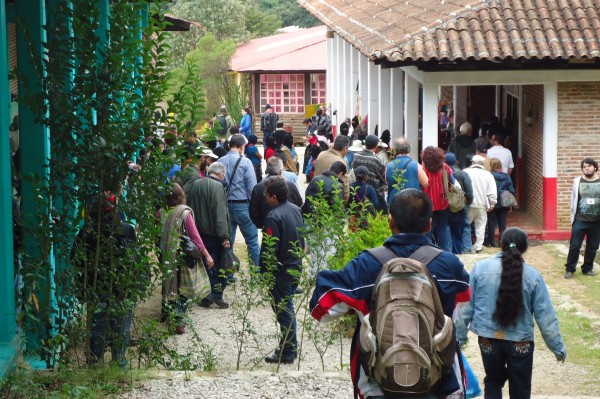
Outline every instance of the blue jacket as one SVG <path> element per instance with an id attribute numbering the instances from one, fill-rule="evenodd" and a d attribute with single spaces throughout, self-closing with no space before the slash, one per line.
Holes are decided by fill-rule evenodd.
<path id="1" fill-rule="evenodd" d="M 403 185 L 400 189 L 409 188 L 413 188 L 421 190 L 421 186 L 418 179 L 418 163 L 410 158 L 408 155 L 400 155 L 386 165 L 386 179 L 389 191 L 388 198 L 388 205 L 389 207 L 394 196 L 399 192 L 395 178 L 395 175 L 404 170 L 404 172 L 402 176 L 404 180 Z"/>
<path id="2" fill-rule="evenodd" d="M 343 315 L 352 310 L 358 312 L 359 320 L 356 327 L 362 318 L 370 313 L 373 286 L 382 266 L 374 257 L 367 252 L 363 252 L 349 262 L 342 271 L 324 270 L 318 273 L 314 292 L 310 302 L 311 316 L 320 321 L 327 321 Z M 468 295 L 469 289 L 468 281 L 469 277 L 460 260 L 453 254 L 449 252 L 443 252 L 427 266 L 437 283 L 441 301 L 446 315 L 452 316 L 457 297 Z M 361 395 L 382 395 L 381 391 L 374 381 L 369 381 L 360 367 L 358 359 L 358 336 L 359 328 L 356 328 L 351 347 L 351 374 L 353 382 Z M 423 234 L 398 234 L 391 237 L 385 241 L 384 245 L 390 248 L 399 256 L 408 257 L 422 245 L 433 245 Z M 443 378 L 438 387 L 438 395 L 447 395 L 456 391 L 459 387 L 455 374 L 449 374 Z"/>
<path id="3" fill-rule="evenodd" d="M 250 135 L 252 134 L 252 127 L 251 118 L 250 114 L 245 114 L 242 118 L 240 122 L 240 133 L 242 133 L 246 138 Z"/>
<path id="4" fill-rule="evenodd" d="M 493 171 L 492 174 L 496 182 L 497 192 L 497 197 L 498 201 L 495 206 L 495 209 L 501 208 L 500 203 L 501 193 L 506 190 L 510 191 L 514 196 L 515 191 L 509 174 L 501 172 Z"/>
<path id="5" fill-rule="evenodd" d="M 502 270 L 500 253 L 494 257 L 483 260 L 477 263 L 471 273 L 470 280 L 472 295 L 469 303 L 457 312 L 456 323 L 457 340 L 461 343 L 467 342 L 467 328 L 479 336 L 489 338 L 499 338 L 511 341 L 534 341 L 534 317 L 545 342 L 549 349 L 556 355 L 560 353 L 566 354 L 566 349 L 561 336 L 558 320 L 544 280 L 540 273 L 531 266 L 524 264 L 523 269 L 523 298 L 524 312 L 515 325 L 508 328 L 501 327 L 493 320 Z"/>

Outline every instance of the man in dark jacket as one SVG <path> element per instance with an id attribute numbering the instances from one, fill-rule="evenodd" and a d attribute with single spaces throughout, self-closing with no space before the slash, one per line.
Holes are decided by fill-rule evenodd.
<path id="1" fill-rule="evenodd" d="M 230 307 L 223 299 L 223 293 L 227 285 L 227 279 L 221 273 L 221 259 L 224 248 L 230 248 L 230 227 L 229 214 L 224 185 L 225 167 L 220 161 L 209 165 L 207 178 L 195 180 L 187 195 L 187 204 L 193 210 L 197 229 L 200 234 L 207 249 L 214 261 L 214 267 L 207 270 L 211 285 L 211 293 L 199 303 L 201 307 L 209 307 L 213 304 L 222 309 Z"/>
<path id="2" fill-rule="evenodd" d="M 262 144 L 266 149 L 267 140 L 276 129 L 276 125 L 279 118 L 278 114 L 273 110 L 270 104 L 265 104 L 265 112 L 261 116 L 261 130 L 263 133 L 263 139 Z"/>
<path id="3" fill-rule="evenodd" d="M 459 127 L 460 134 L 451 140 L 448 148 L 448 152 L 454 153 L 457 159 L 457 165 L 463 170 L 466 166 L 465 158 L 468 154 L 475 155 L 475 145 L 474 140 L 472 136 L 472 127 L 469 122 L 465 122 Z"/>
<path id="4" fill-rule="evenodd" d="M 334 202 L 337 198 L 344 204 L 344 191 L 342 177 L 346 175 L 347 169 L 346 164 L 340 161 L 336 161 L 331 166 L 329 171 L 326 171 L 312 179 L 308 185 L 305 192 L 305 201 L 302 207 L 302 211 L 304 215 L 310 214 L 313 210 L 313 200 L 320 195 L 323 197 L 330 206 L 334 206 Z"/>
<path id="5" fill-rule="evenodd" d="M 341 270 L 324 270 L 318 273 L 314 292 L 310 302 L 311 316 L 320 321 L 328 321 L 351 312 L 358 313 L 361 317 L 357 319 L 357 327 L 352 341 L 350 362 L 351 376 L 356 391 L 362 398 L 383 397 L 383 392 L 374 379 L 366 375 L 359 362 L 358 334 L 360 329 L 360 320 L 367 317 L 371 310 L 374 283 L 381 270 L 382 266 L 369 252 L 365 251 L 352 260 Z M 399 257 L 408 257 L 422 246 L 433 245 L 424 235 L 431 228 L 432 206 L 431 201 L 425 193 L 416 189 L 405 189 L 394 197 L 390 208 L 389 223 L 393 235 L 384 242 L 384 246 L 388 247 Z M 427 264 L 427 268 L 435 279 L 445 316 L 451 317 L 456 303 L 469 300 L 469 276 L 460 260 L 452 253 L 444 251 Z M 459 382 L 454 372 L 442 377 L 435 389 L 427 398 L 447 396 L 459 389 Z"/>
<path id="6" fill-rule="evenodd" d="M 260 229 L 262 229 L 264 225 L 264 221 L 272 207 L 268 203 L 264 194 L 264 180 L 258 183 L 257 183 L 253 190 L 250 201 L 249 209 L 251 221 Z M 283 163 L 279 157 L 272 157 L 267 161 L 266 172 L 267 178 L 271 176 L 280 176 L 283 172 Z M 288 201 L 301 208 L 303 202 L 302 197 L 299 192 L 296 184 L 287 180 L 286 182 L 288 189 Z"/>
<path id="7" fill-rule="evenodd" d="M 459 183 L 465 195 L 466 205 L 461 212 L 451 213 L 449 221 L 453 245 L 453 253 L 457 254 L 470 253 L 472 248 L 471 237 L 471 228 L 467 221 L 468 217 L 468 206 L 473 202 L 473 189 L 471 180 L 468 174 L 460 169 L 457 165 L 456 155 L 449 151 L 445 156 L 446 163 L 451 167 L 455 178 Z"/>
<path id="8" fill-rule="evenodd" d="M 297 277 L 290 270 L 299 271 L 301 267 L 301 255 L 296 251 L 301 251 L 304 246 L 304 241 L 300 234 L 303 226 L 303 220 L 300 208 L 288 201 L 288 185 L 282 176 L 271 176 L 266 179 L 264 186 L 265 198 L 268 204 L 272 209 L 268 214 L 265 220 L 263 232 L 263 244 L 261 248 L 261 272 L 266 273 L 272 273 L 274 278 L 274 284 L 270 291 L 273 301 L 272 307 L 276 315 L 280 328 L 280 339 L 278 348 L 274 354 L 265 358 L 266 363 L 293 363 L 297 356 L 296 323 L 293 300 Z M 273 242 L 273 248 L 265 244 L 268 236 L 276 238 Z M 276 262 L 269 258 L 268 253 L 273 254 Z"/>

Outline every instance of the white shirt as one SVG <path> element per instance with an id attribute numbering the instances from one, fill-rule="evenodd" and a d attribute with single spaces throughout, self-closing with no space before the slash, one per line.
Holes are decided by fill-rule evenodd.
<path id="1" fill-rule="evenodd" d="M 502 172 L 508 173 L 508 169 L 513 169 L 514 165 L 512 157 L 512 154 L 510 150 L 500 145 L 492 147 L 488 149 L 487 154 L 487 158 L 491 159 L 495 158 L 499 159 L 502 165 Z"/>

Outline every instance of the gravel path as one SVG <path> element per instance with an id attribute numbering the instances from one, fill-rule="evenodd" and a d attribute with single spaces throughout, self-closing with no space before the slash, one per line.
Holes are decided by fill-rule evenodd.
<path id="1" fill-rule="evenodd" d="M 276 367 L 265 363 L 262 358 L 276 348 L 276 326 L 272 309 L 260 305 L 252 309 L 250 320 L 256 331 L 245 352 L 241 356 L 241 371 L 236 371 L 237 354 L 232 325 L 233 316 L 232 309 L 206 309 L 194 306 L 190 314 L 193 328 L 201 339 L 201 344 L 194 340 L 191 331 L 181 336 L 172 336 L 171 343 L 182 353 L 195 353 L 201 359 L 205 358 L 207 351 L 216 357 L 216 365 L 213 372 L 181 372 L 159 371 L 155 379 L 145 381 L 141 386 L 126 394 L 121 398 L 259 398 L 263 399 L 278 398 L 351 398 L 353 394 L 348 370 L 349 338 L 336 339 L 324 355 L 325 372 L 321 364 L 321 360 L 311 342 L 305 337 L 299 364 L 283 365 L 278 372 Z M 596 377 L 590 376 L 587 370 L 571 363 L 557 364 L 552 353 L 547 350 L 542 340 L 537 338 L 534 362 L 533 390 L 535 398 L 593 398 L 582 394 L 584 384 L 594 381 L 600 388 Z M 471 336 L 465 353 L 482 386 L 484 373 L 475 336 Z M 137 312 L 152 317 L 159 317 L 160 298 L 156 295 Z M 460 256 L 469 271 L 477 260 L 490 256 L 491 252 Z M 535 260 L 547 255 L 543 247 L 532 247 L 528 255 Z M 238 300 L 234 288 L 226 290 L 226 300 L 234 306 Z M 562 306 L 563 299 L 552 292 L 555 305 Z M 308 299 L 305 295 L 297 298 L 297 303 Z M 300 312 L 299 319 L 305 314 Z"/>

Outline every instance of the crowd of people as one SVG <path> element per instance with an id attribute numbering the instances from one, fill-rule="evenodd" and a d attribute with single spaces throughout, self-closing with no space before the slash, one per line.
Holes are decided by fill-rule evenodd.
<path id="1" fill-rule="evenodd" d="M 180 291 L 179 265 L 174 259 L 179 253 L 180 234 L 187 234 L 202 254 L 203 261 L 196 265 L 205 268 L 210 281 L 210 293 L 198 301 L 200 307 L 222 309 L 230 307 L 223 294 L 236 276 L 224 266 L 224 258 L 233 248 L 238 227 L 247 246 L 248 262 L 274 278 L 269 292 L 281 335 L 276 350 L 264 359 L 268 363 L 293 364 L 298 357 L 294 297 L 300 290 L 296 273 L 303 269 L 302 256 L 292 248 L 305 248 L 304 224 L 315 211 L 315 198 L 320 198 L 319 206 L 345 205 L 349 230 L 367 228 L 365 214 L 386 213 L 392 234 L 384 244 L 397 258 L 409 257 L 422 247 L 437 246 L 436 255 L 424 263 L 434 279 L 445 316 L 454 320 L 458 342 L 465 343 L 468 329 L 478 335 L 486 376 L 484 381 L 486 394 L 497 395 L 507 380 L 515 397 L 530 394 L 533 347 L 533 319 L 538 323 L 545 342 L 560 362 L 567 356 L 554 311 L 541 275 L 523 261 L 522 254 L 527 250 L 527 235 L 521 228 L 506 228 L 507 214 L 515 204 L 511 173 L 514 166 L 510 150 L 503 146 L 506 138 L 502 130 L 489 127 L 474 134 L 471 123 L 464 122 L 446 152 L 432 145 L 423 149 L 420 162 L 411 158 L 411 143 L 404 137 L 393 140 L 368 133 L 368 125 L 357 118 L 343 122 L 334 138 L 330 119 L 323 108 L 306 121 L 305 163 L 300 167 L 297 145 L 272 107 L 267 104 L 261 118 L 262 152 L 252 122 L 226 128 L 229 134 L 210 138 L 216 142 L 208 148 L 193 135 L 178 143 L 166 133 L 164 142 L 154 140 L 153 147 L 167 153 L 170 147 L 182 145 L 181 159 L 172 158 L 172 165 L 165 166 L 164 177 L 169 187 L 164 206 L 156 215 L 162 226 L 159 250 L 160 261 L 171 268 L 163 280 L 161 321 L 174 323 L 174 333 L 185 334 L 185 317 L 190 301 Z M 319 320 L 329 320 L 351 311 L 358 315 L 351 357 L 351 374 L 356 391 L 361 397 L 384 398 L 385 391 L 358 359 L 359 328 L 369 314 L 375 283 L 385 262 L 365 251 L 340 270 L 310 270 L 317 281 L 310 303 L 311 315 Z M 582 271 L 592 276 L 590 258 L 600 241 L 587 229 L 596 216 L 595 197 L 598 164 L 587 158 L 580 164 L 585 175 L 574 182 L 574 231 L 565 278 L 572 277 L 583 237 L 587 233 L 589 246 Z M 455 373 L 447 373 L 423 398 L 447 396 L 465 389 L 458 360 Z M 470 276 L 457 256 L 497 244 L 501 254 L 478 263 Z M 463 192 L 465 207 L 452 213 L 447 192 L 451 185 Z M 298 177 L 303 174 L 307 183 L 303 197 Z M 310 256 L 332 256 L 337 249 L 332 244 L 329 252 Z M 276 260 L 274 268 L 268 259 L 267 246 Z M 226 107 L 222 107 L 223 125 L 227 125 Z M 244 118 L 251 118 L 250 109 L 245 109 Z M 262 231 L 263 243 L 259 243 L 258 228 Z M 131 314 L 127 314 L 124 324 L 130 324 Z"/>

